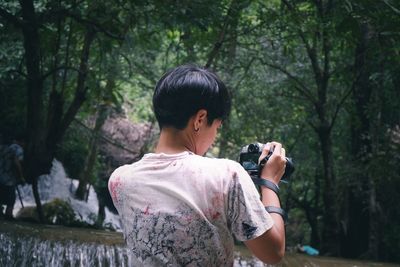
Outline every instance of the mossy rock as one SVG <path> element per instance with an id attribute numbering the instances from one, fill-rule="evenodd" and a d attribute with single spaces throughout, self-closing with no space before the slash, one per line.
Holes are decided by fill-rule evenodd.
<path id="1" fill-rule="evenodd" d="M 25 207 L 20 209 L 16 215 L 16 217 L 18 220 L 25 221 L 35 222 L 39 222 L 39 219 L 36 211 L 36 207 L 34 206 L 25 206 Z"/>
<path id="2" fill-rule="evenodd" d="M 63 200 L 57 198 L 47 203 L 43 204 L 43 211 L 46 222 L 52 224 L 68 226 L 75 226 L 81 224 L 77 219 L 74 211 L 69 203 Z M 39 220 L 35 206 L 29 206 L 21 209 L 16 216 L 18 220 L 35 222 L 39 222 Z"/>
<path id="3" fill-rule="evenodd" d="M 45 219 L 48 222 L 59 225 L 64 225 L 66 226 L 75 224 L 76 220 L 75 212 L 74 211 L 69 203 L 63 200 L 56 198 L 51 201 L 43 205 L 43 211 Z"/>

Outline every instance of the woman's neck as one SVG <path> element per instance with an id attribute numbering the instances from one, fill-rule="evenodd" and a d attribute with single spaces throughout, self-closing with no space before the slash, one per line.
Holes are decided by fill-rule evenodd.
<path id="1" fill-rule="evenodd" d="M 185 129 L 181 130 L 176 129 L 172 127 L 164 128 L 161 131 L 159 140 L 154 153 L 158 153 L 173 154 L 180 153 L 185 151 L 189 151 L 195 153 L 196 153 L 196 147 L 193 134 L 189 134 Z"/>

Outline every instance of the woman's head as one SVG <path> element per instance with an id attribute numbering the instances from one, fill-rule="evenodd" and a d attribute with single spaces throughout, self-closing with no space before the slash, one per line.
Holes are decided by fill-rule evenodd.
<path id="1" fill-rule="evenodd" d="M 207 121 L 210 126 L 215 119 L 225 120 L 229 115 L 231 104 L 229 92 L 224 84 L 217 75 L 208 70 L 192 65 L 182 65 L 171 70 L 164 74 L 157 84 L 155 90 L 153 97 L 153 108 L 158 122 L 161 129 L 165 127 L 172 127 L 181 130 L 187 126 L 189 119 L 202 109 L 207 111 Z"/>

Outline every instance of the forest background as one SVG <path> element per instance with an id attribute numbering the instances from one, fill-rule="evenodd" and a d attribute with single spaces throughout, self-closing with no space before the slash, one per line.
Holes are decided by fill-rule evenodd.
<path id="1" fill-rule="evenodd" d="M 288 155 L 294 159 L 296 170 L 290 182 L 282 186 L 282 205 L 289 212 L 290 222 L 287 228 L 288 244 L 309 243 L 326 255 L 400 262 L 400 111 L 400 4 L 392 0 L 357 0 L 353 1 L 315 0 L 224 0 L 220 1 L 200 0 L 191 1 L 153 0 L 134 1 L 122 0 L 89 1 L 85 0 L 0 1 L 0 133 L 5 141 L 19 134 L 26 137 L 24 170 L 27 181 L 32 184 L 39 218 L 46 222 L 37 188 L 38 176 L 49 172 L 54 157 L 62 161 L 71 177 L 81 180 L 79 198 L 84 198 L 88 183 L 100 190 L 106 188 L 107 174 L 99 174 L 103 164 L 96 145 L 101 127 L 113 113 L 125 115 L 133 122 L 157 127 L 151 108 L 152 91 L 157 80 L 165 71 L 177 65 L 190 62 L 215 70 L 231 89 L 233 100 L 231 119 L 225 122 L 211 155 L 237 159 L 240 147 L 251 142 L 277 140 L 284 144 Z M 154 136 L 140 148 L 143 153 L 150 151 L 153 145 Z M 95 121 L 89 132 L 76 122 Z"/>

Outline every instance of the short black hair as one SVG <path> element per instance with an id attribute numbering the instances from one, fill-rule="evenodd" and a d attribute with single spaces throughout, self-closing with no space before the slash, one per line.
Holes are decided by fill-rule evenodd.
<path id="1" fill-rule="evenodd" d="M 206 69 L 190 64 L 186 64 L 175 68 L 165 73 L 156 85 L 153 97 L 153 107 L 155 115 L 161 129 L 164 127 L 173 127 L 181 130 L 185 128 L 190 118 L 194 115 L 201 109 L 207 110 L 207 116 L 208 124 L 211 125 L 215 119 L 219 119 L 224 120 L 228 118 L 231 107 L 231 98 L 228 89 L 218 76 L 214 73 Z"/>

